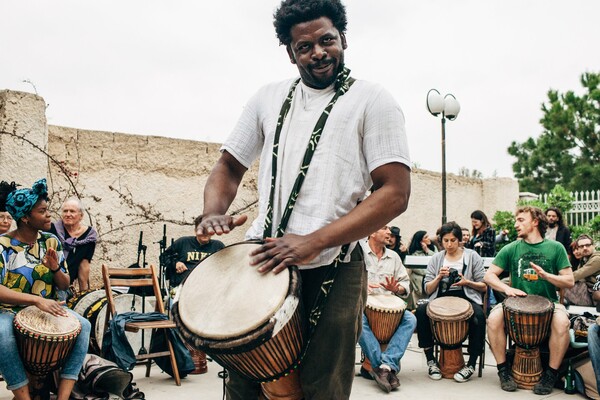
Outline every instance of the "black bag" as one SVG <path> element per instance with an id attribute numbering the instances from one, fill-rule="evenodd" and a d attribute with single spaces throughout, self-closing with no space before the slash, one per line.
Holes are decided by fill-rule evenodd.
<path id="1" fill-rule="evenodd" d="M 125 399 L 145 399 L 144 394 L 134 387 L 135 383 L 132 383 L 133 376 L 131 373 L 120 368 L 115 363 L 92 354 L 87 354 L 77 380 L 71 394 L 71 399 L 76 400 L 105 400 L 109 399 L 111 393 L 119 396 Z"/>

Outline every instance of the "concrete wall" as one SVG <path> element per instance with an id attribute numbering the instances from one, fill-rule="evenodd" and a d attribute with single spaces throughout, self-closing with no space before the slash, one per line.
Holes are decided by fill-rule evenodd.
<path id="1" fill-rule="evenodd" d="M 58 218 L 58 209 L 63 200 L 72 195 L 80 196 L 89 212 L 86 221 L 97 229 L 101 238 L 93 264 L 92 286 L 100 286 L 100 267 L 103 262 L 114 266 L 127 266 L 136 262 L 140 231 L 143 231 L 143 241 L 147 248 L 146 261 L 151 264 L 158 264 L 159 245 L 155 243 L 162 239 L 164 225 L 166 225 L 168 240 L 193 233 L 192 220 L 201 212 L 203 205 L 203 189 L 209 173 L 219 155 L 218 144 L 158 137 L 93 131 L 46 125 L 44 100 L 36 95 L 3 91 L 0 95 L 0 125 L 3 133 L 0 137 L 0 166 L 17 165 L 20 172 L 0 178 L 14 180 L 24 185 L 30 185 L 34 180 L 44 176 L 48 178 L 52 212 Z M 465 226 L 470 226 L 470 212 L 480 208 L 491 218 L 497 210 L 513 210 L 518 197 L 518 183 L 512 179 L 472 179 L 447 174 L 447 218 Z M 422 229 L 434 234 L 441 222 L 441 174 L 417 169 L 412 173 L 412 194 L 407 212 L 391 223 L 400 226 L 404 242 L 408 242 L 415 231 Z M 257 164 L 246 175 L 231 210 L 248 214 L 250 220 L 256 217 L 256 200 Z M 244 229 L 240 229 L 221 239 L 227 244 L 243 240 Z M 25 142 L 14 134 L 26 135 L 32 143 Z M 12 173 L 14 168 L 2 168 Z"/>

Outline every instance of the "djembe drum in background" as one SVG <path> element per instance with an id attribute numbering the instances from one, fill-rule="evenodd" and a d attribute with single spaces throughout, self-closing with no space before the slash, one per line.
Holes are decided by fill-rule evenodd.
<path id="1" fill-rule="evenodd" d="M 512 373 L 515 382 L 519 388 L 532 389 L 540 380 L 542 373 L 542 369 L 539 346 L 548 337 L 555 305 L 549 300 L 541 296 L 529 295 L 525 297 L 509 297 L 504 300 L 503 307 L 505 327 L 510 337 L 516 344 Z"/>
<path id="2" fill-rule="evenodd" d="M 249 253 L 261 245 L 255 242 L 244 242 L 229 246 L 207 257 L 198 268 L 194 269 L 183 283 L 179 295 L 179 300 L 173 306 L 173 316 L 183 338 L 193 347 L 203 351 L 224 367 L 245 377 L 262 383 L 263 392 L 267 399 L 303 399 L 297 371 L 293 372 L 303 349 L 306 335 L 306 326 L 300 294 L 299 274 L 297 268 L 290 268 L 278 274 L 271 273 L 259 274 L 256 266 L 250 266 Z"/>
<path id="3" fill-rule="evenodd" d="M 49 388 L 47 382 L 48 375 L 63 366 L 72 349 L 81 330 L 81 324 L 75 316 L 69 314 L 65 317 L 56 317 L 33 306 L 29 306 L 17 313 L 14 319 L 14 330 L 20 356 L 27 372 L 31 375 L 30 390 L 33 399 L 49 399 Z"/>
<path id="4" fill-rule="evenodd" d="M 406 309 L 406 302 L 395 295 L 389 294 L 377 294 L 368 296 L 365 309 L 365 314 L 372 332 L 380 344 L 382 352 L 386 349 L 388 343 L 400 324 Z M 365 356 L 362 366 L 366 371 L 372 371 L 371 361 Z"/>
<path id="5" fill-rule="evenodd" d="M 446 297 L 437 298 L 428 303 L 426 312 L 430 320 L 431 327 L 434 340 L 439 343 L 441 349 L 439 361 L 441 373 L 444 378 L 453 378 L 454 374 L 464 367 L 465 364 L 462 352 L 462 344 L 468 335 L 469 321 L 474 312 L 472 306 L 467 300 L 453 296 L 444 296 Z"/>

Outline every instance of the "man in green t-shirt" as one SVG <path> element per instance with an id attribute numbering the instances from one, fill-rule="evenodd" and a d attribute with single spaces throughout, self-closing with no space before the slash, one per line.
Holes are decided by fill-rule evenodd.
<path id="1" fill-rule="evenodd" d="M 558 303 L 557 289 L 574 287 L 573 273 L 565 249 L 559 242 L 544 239 L 547 223 L 546 215 L 539 208 L 527 206 L 517 209 L 515 227 L 520 239 L 504 247 L 497 255 L 485 276 L 484 280 L 493 289 L 502 292 L 507 296 L 526 296 L 530 294 L 543 296 L 556 303 L 551 325 L 549 342 L 550 356 L 548 369 L 543 373 L 540 382 L 534 386 L 534 393 L 542 395 L 550 394 L 558 377 L 558 369 L 569 346 L 569 317 L 564 306 Z M 491 311 L 487 321 L 490 347 L 495 357 L 502 390 L 514 392 L 517 388 L 506 359 L 506 336 L 502 308 L 500 304 Z M 510 285 L 501 281 L 499 275 L 506 270 L 510 273 Z"/>

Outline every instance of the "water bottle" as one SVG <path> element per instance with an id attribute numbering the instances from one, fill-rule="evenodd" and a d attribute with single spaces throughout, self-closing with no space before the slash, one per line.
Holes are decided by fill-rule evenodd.
<path id="1" fill-rule="evenodd" d="M 564 388 L 564 392 L 567 394 L 574 394 L 578 391 L 576 391 L 574 376 L 573 370 L 571 362 L 569 362 L 567 372 L 565 378 Z"/>

